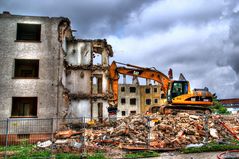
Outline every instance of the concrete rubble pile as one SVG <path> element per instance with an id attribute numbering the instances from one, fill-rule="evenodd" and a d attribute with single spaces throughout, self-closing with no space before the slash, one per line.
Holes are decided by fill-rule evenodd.
<path id="1" fill-rule="evenodd" d="M 63 147 L 64 150 L 66 146 L 77 148 L 81 148 L 83 145 L 89 148 L 96 148 L 115 147 L 129 149 L 135 149 L 139 148 L 146 149 L 175 149 L 184 147 L 191 144 L 198 144 L 215 141 L 228 141 L 233 138 L 232 134 L 222 125 L 221 120 L 235 133 L 239 133 L 239 120 L 237 116 L 223 116 L 218 119 L 213 115 L 208 116 L 190 115 L 186 113 L 180 113 L 176 115 L 160 115 L 154 114 L 149 116 L 141 115 L 137 115 L 131 116 L 118 120 L 114 123 L 106 122 L 97 124 L 90 128 L 90 127 L 78 131 L 70 130 L 58 132 L 55 136 L 56 140 L 55 145 L 59 148 Z"/>

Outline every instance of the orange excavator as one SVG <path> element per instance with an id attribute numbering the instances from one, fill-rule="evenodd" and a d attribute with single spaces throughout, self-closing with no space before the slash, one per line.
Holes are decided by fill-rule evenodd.
<path id="1" fill-rule="evenodd" d="M 112 97 L 109 101 L 110 106 L 109 109 L 117 109 L 118 101 L 118 82 L 120 74 L 143 78 L 153 80 L 157 82 L 161 85 L 163 91 L 166 96 L 166 103 L 161 106 L 155 106 L 150 108 L 148 112 L 152 113 L 159 112 L 166 114 L 168 113 L 173 114 L 180 112 L 191 111 L 198 113 L 211 113 L 211 109 L 208 107 L 213 105 L 212 99 L 213 95 L 209 92 L 207 88 L 190 90 L 190 85 L 189 81 L 183 80 L 172 80 L 172 71 L 169 71 L 169 77 L 154 68 L 146 68 L 129 64 L 125 64 L 113 61 L 109 68 L 109 81 L 108 79 L 109 85 L 108 91 L 112 93 Z M 118 67 L 117 64 L 123 65 L 125 66 Z"/>

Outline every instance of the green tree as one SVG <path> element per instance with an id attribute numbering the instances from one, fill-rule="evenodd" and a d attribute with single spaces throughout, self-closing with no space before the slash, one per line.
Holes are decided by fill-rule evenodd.
<path id="1" fill-rule="evenodd" d="M 218 114 L 230 114 L 230 112 L 219 102 L 217 98 L 213 98 L 213 102 L 214 104 L 212 108 L 213 113 Z"/>

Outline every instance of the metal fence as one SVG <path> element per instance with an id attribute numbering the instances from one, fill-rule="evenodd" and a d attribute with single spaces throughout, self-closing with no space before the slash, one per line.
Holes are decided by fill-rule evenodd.
<path id="1" fill-rule="evenodd" d="M 142 146 L 146 148 L 150 147 L 155 139 L 153 136 L 155 132 L 159 131 L 159 129 L 165 129 L 166 137 L 170 138 L 167 134 L 175 133 L 175 137 L 179 134 L 180 130 L 177 132 L 171 132 L 170 127 L 162 128 L 163 124 L 158 129 L 152 128 L 152 125 L 156 125 L 161 122 L 150 116 L 145 116 L 140 120 L 128 117 L 127 119 L 119 118 L 116 120 L 111 120 L 108 118 L 86 118 L 88 117 L 60 119 L 56 118 L 42 119 L 17 119 L 13 118 L 2 120 L 0 120 L 0 144 L 2 148 L 0 151 L 0 157 L 9 158 L 15 154 L 11 154 L 11 150 L 14 145 L 19 145 L 22 147 L 26 147 L 30 145 L 34 145 L 34 151 L 46 151 L 46 146 L 49 153 L 49 158 L 59 153 L 73 153 L 80 157 L 81 156 L 96 150 L 103 149 L 105 144 L 115 146 L 119 146 L 119 142 L 130 149 L 130 144 L 126 145 L 121 143 L 133 143 L 132 145 Z M 200 114 L 201 122 L 198 126 L 205 131 L 204 139 L 203 143 L 207 143 L 210 139 L 209 128 L 211 124 L 209 121 L 210 116 Z M 233 117 L 239 124 L 239 120 L 238 116 L 234 116 L 225 116 L 222 118 L 228 118 L 229 121 Z M 169 121 L 172 127 L 180 127 L 177 121 Z M 61 140 L 56 139 L 56 135 L 59 131 L 64 132 L 59 135 L 63 136 Z M 134 120 L 129 124 L 127 120 Z M 64 138 L 70 139 L 70 142 L 65 140 Z M 184 120 L 183 118 L 179 118 L 177 119 Z M 33 155 L 31 158 L 36 158 Z M 163 137 L 158 136 L 159 139 Z M 192 133 L 191 131 L 186 133 Z M 101 147 L 98 149 L 95 147 Z M 61 131 L 62 130 L 68 130 L 66 131 Z"/>

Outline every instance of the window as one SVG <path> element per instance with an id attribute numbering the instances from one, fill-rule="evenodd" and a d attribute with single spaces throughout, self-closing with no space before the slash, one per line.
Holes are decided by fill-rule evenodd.
<path id="1" fill-rule="evenodd" d="M 37 97 L 13 97 L 12 100 L 12 108 L 11 117 L 36 117 L 37 115 Z"/>
<path id="2" fill-rule="evenodd" d="M 136 111 L 130 111 L 130 115 L 135 115 L 136 113 Z"/>
<path id="3" fill-rule="evenodd" d="M 151 99 L 146 99 L 146 105 L 150 105 L 151 103 Z"/>
<path id="4" fill-rule="evenodd" d="M 125 98 L 121 98 L 121 103 L 122 105 L 126 103 L 126 99 Z"/>
<path id="5" fill-rule="evenodd" d="M 135 93 L 136 91 L 136 87 L 130 87 L 130 93 Z"/>
<path id="6" fill-rule="evenodd" d="M 98 74 L 96 75 L 94 75 L 93 80 L 93 93 L 95 94 L 99 94 L 103 93 L 102 86 L 102 75 Z"/>
<path id="7" fill-rule="evenodd" d="M 126 112 L 124 111 L 122 111 L 122 116 L 125 116 L 126 114 Z"/>
<path id="8" fill-rule="evenodd" d="M 154 99 L 154 103 L 158 103 L 158 99 Z"/>
<path id="9" fill-rule="evenodd" d="M 155 88 L 154 89 L 154 93 L 157 93 L 157 90 L 159 89 Z"/>
<path id="10" fill-rule="evenodd" d="M 121 87 L 121 92 L 125 92 L 125 87 Z"/>
<path id="11" fill-rule="evenodd" d="M 149 94 L 150 92 L 150 88 L 146 88 L 145 91 L 146 94 Z"/>
<path id="12" fill-rule="evenodd" d="M 14 77 L 19 78 L 38 78 L 39 76 L 39 60 L 20 59 L 15 59 L 15 68 Z"/>
<path id="13" fill-rule="evenodd" d="M 26 24 L 18 23 L 17 26 L 17 36 L 16 40 L 31 41 L 40 41 L 41 29 L 41 25 L 39 24 Z"/>
<path id="14" fill-rule="evenodd" d="M 130 101 L 130 105 L 136 105 L 136 98 L 131 98 Z"/>

